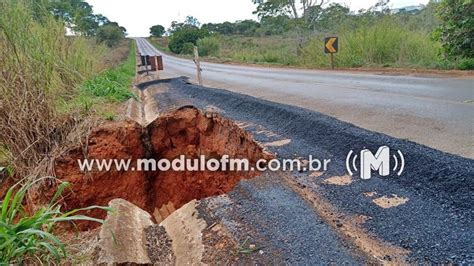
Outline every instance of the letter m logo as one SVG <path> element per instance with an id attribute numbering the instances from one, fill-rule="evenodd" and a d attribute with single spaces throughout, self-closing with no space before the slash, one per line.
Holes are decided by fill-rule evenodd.
<path id="1" fill-rule="evenodd" d="M 363 179 L 370 179 L 372 170 L 376 171 L 378 170 L 380 176 L 388 176 L 390 173 L 390 150 L 388 146 L 383 146 L 378 149 L 375 155 L 371 151 L 367 149 L 362 150 L 360 154 L 360 168 L 361 166 L 360 177 Z"/>

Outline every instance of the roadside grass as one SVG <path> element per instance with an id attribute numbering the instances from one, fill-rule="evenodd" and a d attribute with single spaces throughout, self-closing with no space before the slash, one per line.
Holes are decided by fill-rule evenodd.
<path id="1" fill-rule="evenodd" d="M 148 40 L 149 42 L 161 51 L 164 52 L 172 54 L 168 46 L 168 38 L 164 37 L 160 38 L 149 37 Z"/>
<path id="2" fill-rule="evenodd" d="M 217 57 L 227 61 L 232 61 L 257 64 L 272 64 L 292 66 L 298 66 L 297 47 L 296 37 L 290 36 L 278 36 L 256 37 L 230 36 L 220 36 L 220 49 Z"/>
<path id="3" fill-rule="evenodd" d="M 438 56 L 440 45 L 430 39 L 430 35 L 424 32 L 406 29 L 402 26 L 387 20 L 376 24 L 361 26 L 355 30 L 341 29 L 339 34 L 334 34 L 339 36 L 339 52 L 334 56 L 336 66 L 349 68 L 358 67 L 397 67 L 420 68 L 435 68 L 440 60 Z M 272 64 L 311 68 L 326 68 L 330 67 L 329 55 L 324 53 L 323 41 L 327 34 L 313 34 L 307 38 L 305 42 L 300 47 L 298 37 L 291 35 L 260 37 L 221 36 L 221 47 L 218 57 L 232 61 L 248 63 L 265 64 Z"/>
<path id="4" fill-rule="evenodd" d="M 2 11 L 0 15 L 0 64 L 2 68 L 0 75 L 0 144 L 7 147 L 10 163 L 20 176 L 27 176 L 31 172 L 51 149 L 63 141 L 74 125 L 75 119 L 70 115 L 66 115 L 58 112 L 56 104 L 58 99 L 70 97 L 75 93 L 74 88 L 103 68 L 101 61 L 106 50 L 104 46 L 98 46 L 90 40 L 80 37 L 67 37 L 64 33 L 64 24 L 56 19 L 45 9 L 35 1 L 20 0 L 3 0 L 0 4 Z"/>
<path id="5" fill-rule="evenodd" d="M 472 59 L 447 59 L 442 56 L 442 48 L 440 43 L 434 39 L 429 29 L 411 26 L 392 16 L 383 16 L 373 21 L 361 21 L 356 24 L 352 23 L 342 23 L 330 32 L 321 32 L 317 31 L 307 32 L 301 35 L 295 32 L 289 32 L 278 35 L 248 37 L 241 35 L 222 35 L 214 34 L 207 40 L 208 45 L 199 51 L 207 51 L 211 48 L 212 52 L 201 53 L 201 57 L 205 60 L 217 62 L 234 62 L 267 65 L 290 66 L 305 68 L 330 68 L 330 55 L 324 53 L 324 38 L 328 36 L 339 36 L 339 51 L 334 56 L 336 66 L 342 68 L 357 68 L 361 67 L 376 68 L 461 69 L 472 69 L 474 64 Z M 151 43 L 164 52 L 171 53 L 167 46 L 168 37 L 161 38 L 151 38 Z M 178 55 L 182 57 L 189 58 L 185 55 Z"/>
<path id="6" fill-rule="evenodd" d="M 103 224 L 103 220 L 90 217 L 78 214 L 79 212 L 94 209 L 101 209 L 105 211 L 110 211 L 110 208 L 98 206 L 91 206 L 86 208 L 73 210 L 66 212 L 61 212 L 60 197 L 64 191 L 71 185 L 65 181 L 58 186 L 54 195 L 46 205 L 36 210 L 33 214 L 29 214 L 26 210 L 24 203 L 28 190 L 38 183 L 48 179 L 56 180 L 50 177 L 45 177 L 34 180 L 28 179 L 23 183 L 19 182 L 10 188 L 3 199 L 0 203 L 0 265 L 16 264 L 20 265 L 25 264 L 44 264 L 59 263 L 61 259 L 67 257 L 66 247 L 53 232 L 60 222 L 72 222 L 82 220 L 93 221 Z"/>
<path id="7" fill-rule="evenodd" d="M 57 263 L 67 256 L 65 245 L 61 243 L 53 230 L 58 222 L 93 219 L 76 214 L 79 209 L 65 213 L 61 212 L 58 199 L 68 183 L 61 183 L 52 201 L 31 214 L 27 213 L 25 205 L 27 192 L 32 186 L 48 179 L 39 177 L 54 174 L 53 159 L 71 143 L 78 143 L 89 129 L 95 108 L 107 119 L 115 119 L 116 113 L 104 107 L 116 104 L 134 96 L 129 89 L 135 73 L 135 48 L 127 48 L 128 54 L 127 61 L 114 69 L 103 71 L 107 64 L 116 64 L 122 59 L 114 58 L 107 63 L 104 59 L 107 54 L 110 58 L 110 50 L 102 45 L 97 44 L 94 39 L 77 36 L 71 37 L 65 36 L 65 25 L 44 8 L 42 1 L 24 0 L 1 0 L 0 5 L 0 44 L 0 118 L 0 166 L 7 167 L 8 180 L 0 180 L 3 185 L 25 178 L 9 189 L 0 203 L 0 265 L 17 264 Z M 92 206 L 86 209 L 103 207 Z M 0 177 L 5 177 L 3 172 Z"/>
<path id="8" fill-rule="evenodd" d="M 410 30 L 388 18 L 386 18 L 374 24 L 363 25 L 352 31 L 341 29 L 339 36 L 339 52 L 334 56 L 336 66 L 343 67 L 397 67 L 420 68 L 433 68 L 440 59 L 438 56 L 441 46 L 436 42 L 432 41 L 429 34 L 418 30 Z M 328 55 L 323 52 L 323 35 L 316 38 L 312 38 L 301 50 L 301 54 L 298 61 L 302 66 L 317 67 L 329 67 Z"/>
<path id="9" fill-rule="evenodd" d="M 64 36 L 64 22 L 59 21 L 38 2 L 27 0 L 5 0 L 0 3 L 2 11 L 0 15 L 0 64 L 2 68 L 0 75 L 0 145 L 4 151 L 2 161 L 13 168 L 18 176 L 31 175 L 38 166 L 53 149 L 61 146 L 71 132 L 91 114 L 89 111 L 96 110 L 107 119 L 114 119 L 114 104 L 132 97 L 129 87 L 135 74 L 134 48 L 126 47 L 127 61 L 112 70 L 102 71 L 111 64 L 116 66 L 123 58 L 123 51 L 116 55 L 107 47 L 97 44 L 95 40 L 77 36 Z"/>
<path id="10" fill-rule="evenodd" d="M 431 40 L 429 34 L 419 31 L 408 31 L 396 25 L 375 24 L 361 27 L 353 32 L 348 30 L 339 35 L 339 52 L 334 56 L 336 66 L 348 68 L 361 67 L 385 67 L 418 68 L 451 69 L 456 67 L 455 63 L 441 59 L 438 55 L 440 47 L 438 43 Z M 209 56 L 201 56 L 205 60 L 220 62 L 233 62 L 265 65 L 290 66 L 308 68 L 330 68 L 330 62 L 329 55 L 324 53 L 323 41 L 327 34 L 314 34 L 305 37 L 303 45 L 299 47 L 299 37 L 293 34 L 284 35 L 255 37 L 249 37 L 237 35 L 221 35 L 213 39 L 219 40 L 219 51 Z M 172 54 L 166 47 L 166 38 L 153 38 L 150 42 L 162 51 Z M 185 55 L 178 55 L 182 57 L 191 58 Z"/>
<path id="11" fill-rule="evenodd" d="M 89 112 L 93 110 L 100 114 L 103 114 L 105 118 L 110 120 L 114 115 L 114 111 L 109 108 L 103 108 L 105 104 L 116 103 L 120 103 L 132 98 L 136 97 L 130 89 L 131 85 L 136 73 L 135 42 L 131 41 L 130 40 L 128 56 L 125 62 L 114 68 L 109 69 L 86 81 L 80 86 L 79 86 L 77 95 L 69 101 L 64 102 L 63 109 L 69 112 L 75 109 L 79 109 L 84 112 Z"/>

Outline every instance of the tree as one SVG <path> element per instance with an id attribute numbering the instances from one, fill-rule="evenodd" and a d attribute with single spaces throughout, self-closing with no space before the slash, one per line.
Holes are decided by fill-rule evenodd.
<path id="1" fill-rule="evenodd" d="M 260 26 L 260 23 L 257 22 L 253 20 L 245 20 L 243 21 L 239 21 L 235 23 L 235 29 L 236 33 L 249 36 L 253 35 Z"/>
<path id="2" fill-rule="evenodd" d="M 321 7 L 324 3 L 325 0 L 300 0 L 298 6 L 296 0 L 252 0 L 253 3 L 257 5 L 257 10 L 253 12 L 260 17 L 280 15 L 286 15 L 290 16 L 294 18 L 300 18 L 298 10 L 301 9 L 303 14 L 305 14 L 307 10 L 315 6 Z"/>
<path id="3" fill-rule="evenodd" d="M 184 22 L 185 25 L 188 25 L 198 27 L 200 26 L 200 23 L 197 18 L 196 18 L 192 16 L 187 16 Z"/>
<path id="4" fill-rule="evenodd" d="M 228 22 L 224 22 L 218 26 L 218 30 L 217 31 L 222 34 L 224 34 L 226 35 L 235 33 L 235 25 L 232 23 Z"/>
<path id="5" fill-rule="evenodd" d="M 156 37 L 162 37 L 165 32 L 165 28 L 163 26 L 159 25 L 155 25 L 150 28 L 150 32 L 151 36 Z"/>
<path id="6" fill-rule="evenodd" d="M 257 9 L 253 13 L 258 15 L 260 18 L 267 17 L 283 15 L 288 16 L 293 16 L 294 18 L 298 18 L 298 14 L 296 6 L 295 0 L 251 0 L 257 5 Z"/>
<path id="7" fill-rule="evenodd" d="M 262 18 L 260 23 L 261 23 L 260 31 L 265 35 L 276 35 L 281 34 L 285 32 L 288 32 L 291 28 L 291 20 L 288 16 L 280 15 L 278 16 L 272 16 L 264 17 Z"/>
<path id="8" fill-rule="evenodd" d="M 99 28 L 97 32 L 97 40 L 106 44 L 107 46 L 112 47 L 118 44 L 121 40 L 125 38 L 126 33 L 125 28 L 121 27 L 117 24 L 117 23 L 113 22 L 104 25 Z"/>
<path id="9" fill-rule="evenodd" d="M 447 56 L 455 57 L 474 58 L 474 15 L 474 0 L 443 0 L 438 7 L 438 15 L 441 20 L 441 24 L 435 33 L 435 37 L 440 40 L 440 41 Z"/>
<path id="10" fill-rule="evenodd" d="M 199 28 L 200 24 L 198 20 L 195 18 L 191 16 L 187 16 L 184 22 L 173 21 L 171 22 L 171 26 L 168 30 L 170 34 L 172 34 L 184 28 L 200 29 Z"/>
<path id="11" fill-rule="evenodd" d="M 211 33 L 213 33 L 218 32 L 219 26 L 221 24 L 215 23 L 205 23 L 207 24 L 203 24 L 201 28 L 204 29 L 205 29 Z"/>
<path id="12" fill-rule="evenodd" d="M 304 15 L 309 25 L 313 27 L 313 29 L 324 30 L 332 30 L 343 22 L 349 15 L 350 9 L 338 3 L 333 3 L 326 8 L 322 8 L 319 6 L 314 6 L 308 9 Z"/>
<path id="13" fill-rule="evenodd" d="M 97 32 L 98 28 L 110 22 L 106 17 L 100 14 L 94 14 L 92 6 L 86 2 L 81 0 L 61 0 L 57 1 L 47 1 L 47 9 L 58 19 L 63 20 L 70 29 L 79 34 L 90 36 L 95 36 Z"/>
<path id="14" fill-rule="evenodd" d="M 204 29 L 200 29 L 196 27 L 190 27 L 184 26 L 173 32 L 170 38 L 169 44 L 168 46 L 171 51 L 178 54 L 183 53 L 183 48 L 184 50 L 185 45 L 189 46 L 189 44 L 196 45 L 198 40 L 205 37 L 209 36 L 209 32 Z"/>

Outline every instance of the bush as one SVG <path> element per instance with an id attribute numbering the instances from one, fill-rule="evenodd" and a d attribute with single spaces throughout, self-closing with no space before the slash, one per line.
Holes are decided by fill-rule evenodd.
<path id="1" fill-rule="evenodd" d="M 458 68 L 461 70 L 474 70 L 474 58 L 467 58 L 465 59 L 461 59 L 458 64 Z"/>
<path id="2" fill-rule="evenodd" d="M 100 27 L 97 32 L 97 40 L 102 43 L 102 42 L 106 44 L 109 48 L 115 46 L 121 42 L 125 37 L 125 32 L 123 28 L 119 26 L 115 23 L 110 23 Z"/>
<path id="3" fill-rule="evenodd" d="M 217 55 L 219 51 L 219 39 L 216 37 L 205 37 L 207 38 L 199 39 L 197 42 L 200 57 L 201 56 L 217 56 Z"/>
<path id="4" fill-rule="evenodd" d="M 69 185 L 67 182 L 61 183 L 58 187 L 56 192 L 48 205 L 40 208 L 32 215 L 28 215 L 23 204 L 27 191 L 34 185 L 46 179 L 47 178 L 41 178 L 22 185 L 18 183 L 9 189 L 0 206 L 0 265 L 16 264 L 20 265 L 25 264 L 32 264 L 35 259 L 40 265 L 44 263 L 49 264 L 53 261 L 59 262 L 63 258 L 67 256 L 65 245 L 53 233 L 54 228 L 59 222 L 85 220 L 102 223 L 102 220 L 89 217 L 82 215 L 74 215 L 78 212 L 97 208 L 109 211 L 109 208 L 94 206 L 70 211 L 63 213 L 59 204 L 59 199 L 62 193 Z"/>
<path id="5" fill-rule="evenodd" d="M 471 0 L 443 0 L 438 7 L 438 15 L 442 22 L 435 34 L 436 38 L 441 41 L 446 55 L 453 57 L 459 57 L 470 58 L 474 57 L 474 18 L 473 14 L 474 10 L 474 2 Z"/>
<path id="6" fill-rule="evenodd" d="M 181 52 L 182 54 L 191 55 L 194 53 L 194 44 L 190 42 L 183 44 L 183 48 Z"/>
<path id="7" fill-rule="evenodd" d="M 199 39 L 207 37 L 209 34 L 207 30 L 204 30 L 193 27 L 184 27 L 174 32 L 170 38 L 169 45 L 169 49 L 174 53 L 178 54 L 182 54 L 186 43 L 191 43 L 194 45 L 196 45 Z"/>

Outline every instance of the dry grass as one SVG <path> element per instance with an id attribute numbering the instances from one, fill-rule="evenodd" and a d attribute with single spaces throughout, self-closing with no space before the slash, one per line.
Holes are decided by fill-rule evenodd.
<path id="1" fill-rule="evenodd" d="M 0 143 L 6 151 L 8 161 L 18 176 L 27 175 L 48 155 L 51 150 L 62 142 L 75 126 L 80 118 L 76 113 L 65 114 L 58 112 L 56 107 L 59 101 L 74 94 L 74 87 L 103 67 L 99 61 L 103 49 L 90 49 L 90 42 L 81 38 L 69 38 L 64 35 L 64 25 L 56 20 L 49 14 L 37 9 L 32 14 L 31 1 L 21 1 L 5 0 L 0 3 L 0 64 L 2 68 L 0 75 L 0 92 L 2 96 L 0 102 Z"/>
<path id="2" fill-rule="evenodd" d="M 122 40 L 120 44 L 115 47 L 111 48 L 110 49 L 103 61 L 105 67 L 110 68 L 114 67 L 120 64 L 125 61 L 128 57 L 129 56 L 130 44 L 130 40 L 126 39 Z"/>

